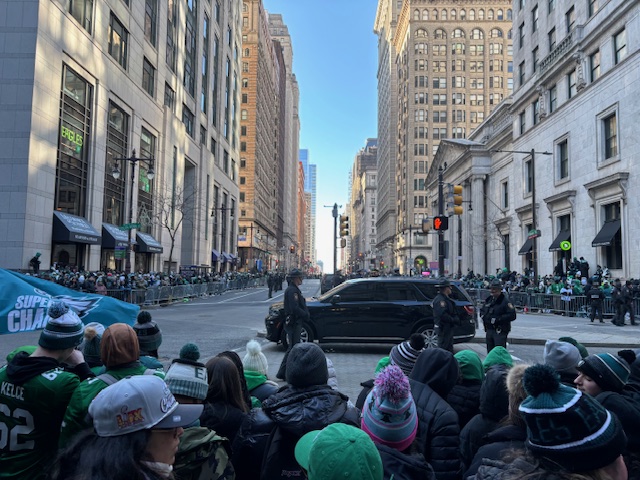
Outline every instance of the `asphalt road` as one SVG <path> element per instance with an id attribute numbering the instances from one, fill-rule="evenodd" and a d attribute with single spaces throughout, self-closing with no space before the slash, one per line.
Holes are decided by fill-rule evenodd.
<path id="1" fill-rule="evenodd" d="M 180 348 L 186 343 L 193 342 L 199 346 L 203 361 L 224 350 L 234 350 L 244 357 L 246 342 L 251 339 L 257 339 L 263 342 L 263 350 L 269 362 L 269 377 L 274 378 L 283 354 L 282 348 L 265 340 L 259 334 L 265 330 L 264 319 L 271 303 L 282 300 L 283 291 L 278 292 L 269 300 L 266 287 L 241 290 L 164 307 L 152 307 L 149 311 L 162 330 L 163 342 L 159 350 L 161 361 L 167 365 L 178 356 Z M 564 335 L 596 339 L 588 351 L 595 353 L 607 351 L 615 352 L 624 345 L 622 334 L 637 345 L 640 337 L 640 327 L 626 327 L 622 329 L 608 324 L 590 324 L 588 319 L 559 317 L 554 315 L 520 315 L 513 326 L 514 342 L 509 344 L 509 350 L 517 361 L 535 363 L 542 360 L 543 343 L 546 338 L 558 338 Z M 372 377 L 378 360 L 389 353 L 392 345 L 367 345 L 323 344 L 323 348 L 336 367 L 340 390 L 355 400 L 360 390 L 359 383 Z M 10 351 L 19 346 L 37 343 L 39 332 L 28 332 L 11 335 L 0 335 L 0 358 L 4 358 Z M 465 348 L 474 349 L 482 358 L 487 354 L 480 331 L 474 343 L 456 345 L 456 351 Z M 319 295 L 320 280 L 305 280 L 301 288 L 306 297 Z"/>

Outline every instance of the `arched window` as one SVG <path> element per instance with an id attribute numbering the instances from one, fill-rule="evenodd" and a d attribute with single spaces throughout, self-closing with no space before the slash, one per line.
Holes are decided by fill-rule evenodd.
<path id="1" fill-rule="evenodd" d="M 512 9 L 508 9 L 507 12 L 507 20 L 512 20 Z"/>
<path id="2" fill-rule="evenodd" d="M 474 21 L 476 17 L 475 11 L 474 9 L 470 9 L 469 12 L 469 20 Z"/>
<path id="3" fill-rule="evenodd" d="M 437 9 L 433 9 L 432 14 L 432 20 L 438 20 L 438 11 Z"/>
<path id="4" fill-rule="evenodd" d="M 464 38 L 466 37 L 465 33 L 462 29 L 456 28 L 452 33 L 452 38 Z"/>
<path id="5" fill-rule="evenodd" d="M 490 20 L 494 20 L 494 10 L 492 9 L 488 9 L 487 14 L 487 19 Z"/>
<path id="6" fill-rule="evenodd" d="M 413 13 L 413 20 L 415 21 L 419 21 L 420 19 L 420 12 L 417 8 Z"/>
<path id="7" fill-rule="evenodd" d="M 465 9 L 461 9 L 460 11 L 460 15 L 459 17 L 461 21 L 464 21 L 466 17 L 466 11 Z"/>
<path id="8" fill-rule="evenodd" d="M 512 29 L 509 29 L 508 33 L 508 37 L 506 38 L 511 39 L 512 39 Z"/>
<path id="9" fill-rule="evenodd" d="M 485 16 L 485 14 L 484 9 L 479 9 L 478 12 L 478 20 L 484 20 Z"/>
<path id="10" fill-rule="evenodd" d="M 444 8 L 441 12 L 441 20 L 447 20 L 447 10 L 445 9 Z"/>
<path id="11" fill-rule="evenodd" d="M 503 32 L 501 29 L 495 28 L 491 30 L 490 35 L 491 38 L 502 38 L 503 36 Z"/>
<path id="12" fill-rule="evenodd" d="M 415 37 L 424 38 L 428 37 L 427 36 L 427 31 L 421 28 L 415 32 Z"/>
<path id="13" fill-rule="evenodd" d="M 248 88 L 249 84 L 249 82 L 248 78 L 243 78 L 242 81 L 242 87 L 244 88 Z"/>
<path id="14" fill-rule="evenodd" d="M 429 20 L 429 14 L 428 9 L 424 9 L 422 12 L 422 20 L 424 21 Z"/>
<path id="15" fill-rule="evenodd" d="M 457 12 L 456 9 L 452 9 L 450 13 L 450 16 L 451 20 L 456 20 L 457 16 Z"/>
<path id="16" fill-rule="evenodd" d="M 246 109 L 242 109 L 241 112 L 241 120 L 247 120 L 248 116 L 248 111 Z"/>
<path id="17" fill-rule="evenodd" d="M 497 20 L 502 21 L 500 20 L 504 20 L 504 13 L 502 9 L 498 9 L 497 12 Z"/>
<path id="18" fill-rule="evenodd" d="M 484 32 L 480 29 L 476 28 L 472 30 L 471 35 L 471 39 L 478 40 L 483 40 L 484 38 Z"/>
<path id="19" fill-rule="evenodd" d="M 436 30 L 434 33 L 434 38 L 437 39 L 446 39 L 446 32 L 442 29 L 436 29 Z"/>

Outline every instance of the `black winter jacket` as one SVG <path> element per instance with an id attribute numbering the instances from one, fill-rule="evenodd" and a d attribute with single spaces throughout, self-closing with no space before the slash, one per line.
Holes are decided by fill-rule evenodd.
<path id="1" fill-rule="evenodd" d="M 447 403 L 455 410 L 458 415 L 459 425 L 461 429 L 477 414 L 479 413 L 480 393 L 482 382 L 478 380 L 463 380 L 463 382 L 455 385 L 450 392 L 446 399 Z"/>
<path id="2" fill-rule="evenodd" d="M 508 413 L 508 394 L 506 386 L 506 376 L 509 370 L 506 366 L 497 364 L 487 370 L 480 394 L 480 413 L 471 419 L 463 429 L 460 435 L 460 450 L 465 467 L 469 466 L 481 444 L 482 437 L 498 427 L 500 422 Z"/>
<path id="3" fill-rule="evenodd" d="M 444 399 L 456 383 L 459 374 L 457 362 L 452 354 L 444 349 L 432 348 L 423 351 L 419 356 L 409 378 L 419 422 L 417 437 L 419 444 L 423 451 L 426 461 L 430 463 L 438 480 L 456 480 L 460 478 L 462 469 L 459 452 L 459 433 L 458 418 L 456 412 Z"/>
<path id="4" fill-rule="evenodd" d="M 261 409 L 253 409 L 243 424 L 240 432 L 232 446 L 232 463 L 236 471 L 236 480 L 255 480 L 259 479 L 276 480 L 281 477 L 302 478 L 302 470 L 293 457 L 293 450 L 298 439 L 310 431 L 319 430 L 330 424 L 339 422 L 360 427 L 360 412 L 348 402 L 348 397 L 326 385 L 296 388 L 286 384 L 276 393 L 264 401 Z"/>
<path id="5" fill-rule="evenodd" d="M 485 330 L 501 328 L 502 332 L 510 332 L 511 326 L 511 322 L 516 319 L 516 311 L 514 306 L 510 302 L 507 296 L 503 292 L 496 298 L 489 296 L 486 300 L 481 312 L 481 314 Z"/>
<path id="6" fill-rule="evenodd" d="M 383 480 L 436 480 L 434 471 L 421 454 L 417 455 L 409 455 L 387 446 L 376 443 L 383 465 Z"/>
<path id="7" fill-rule="evenodd" d="M 360 384 L 363 388 L 359 394 L 356 403 L 356 407 L 360 410 L 362 410 L 367 397 L 370 392 L 373 388 L 375 379 L 370 379 L 365 381 Z"/>
<path id="8" fill-rule="evenodd" d="M 525 442 L 527 435 L 526 426 L 507 425 L 490 432 L 482 438 L 483 444 L 479 449 L 472 461 L 470 466 L 465 473 L 463 479 L 476 474 L 484 459 L 501 460 L 504 452 L 510 449 L 518 449 L 523 450 L 525 447 Z"/>
<path id="9" fill-rule="evenodd" d="M 217 402 L 213 403 L 205 402 L 203 411 L 200 418 L 200 425 L 215 431 L 218 435 L 227 438 L 232 444 L 244 420 L 248 414 L 237 408 L 222 402 Z"/>

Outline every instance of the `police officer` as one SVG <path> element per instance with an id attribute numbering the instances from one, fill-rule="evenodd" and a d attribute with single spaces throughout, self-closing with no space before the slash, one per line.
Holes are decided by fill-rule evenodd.
<path id="1" fill-rule="evenodd" d="M 287 336 L 288 347 L 281 364 L 276 377 L 283 380 L 286 378 L 286 365 L 289 353 L 295 344 L 300 342 L 301 333 L 303 322 L 308 321 L 309 315 L 305 299 L 299 288 L 303 281 L 303 274 L 299 269 L 293 268 L 289 274 L 288 279 L 289 285 L 284 294 L 284 304 L 285 324 L 284 328 Z"/>
<path id="2" fill-rule="evenodd" d="M 622 287 L 622 311 L 620 320 L 624 325 L 626 313 L 629 313 L 629 316 L 631 325 L 636 325 L 633 307 L 633 285 L 631 280 L 627 280 L 624 287 Z"/>
<path id="3" fill-rule="evenodd" d="M 276 280 L 275 278 L 275 274 L 274 274 L 270 272 L 267 276 L 268 296 L 269 299 L 272 298 L 273 291 L 275 284 Z"/>
<path id="4" fill-rule="evenodd" d="M 625 326 L 624 313 L 625 315 L 624 300 L 620 279 L 615 279 L 614 283 L 614 287 L 611 294 L 611 297 L 613 301 L 615 312 L 612 323 L 617 326 Z"/>
<path id="5" fill-rule="evenodd" d="M 502 285 L 500 281 L 496 279 L 490 283 L 490 290 L 491 294 L 486 300 L 481 314 L 486 334 L 486 340 L 487 352 L 489 352 L 496 346 L 501 346 L 506 348 L 507 337 L 511 327 L 511 322 L 516 319 L 516 312 L 514 306 L 510 303 L 508 298 L 502 290 Z"/>
<path id="6" fill-rule="evenodd" d="M 461 321 L 457 313 L 455 302 L 450 298 L 451 290 L 451 285 L 449 280 L 445 278 L 441 278 L 436 286 L 439 291 L 433 302 L 434 323 L 438 333 L 438 347 L 449 351 L 453 353 L 453 330 L 455 325 L 460 325 Z"/>
<path id="7" fill-rule="evenodd" d="M 597 312 L 600 323 L 604 323 L 603 316 L 603 302 L 605 297 L 603 291 L 599 287 L 599 282 L 593 281 L 591 288 L 587 291 L 586 295 L 590 304 L 591 310 L 590 319 L 593 324 Z"/>

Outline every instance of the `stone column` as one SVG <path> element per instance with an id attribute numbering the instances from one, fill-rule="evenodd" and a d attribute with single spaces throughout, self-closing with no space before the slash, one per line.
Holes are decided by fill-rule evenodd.
<path id="1" fill-rule="evenodd" d="M 473 175 L 471 179 L 472 183 L 471 189 L 472 197 L 472 203 L 474 207 L 473 214 L 473 220 L 467 229 L 468 233 L 468 245 L 472 245 L 472 260 L 473 262 L 471 267 L 475 273 L 486 274 L 485 251 L 487 247 L 486 234 L 488 228 L 486 224 L 485 209 L 485 191 L 484 182 L 487 175 Z"/>

